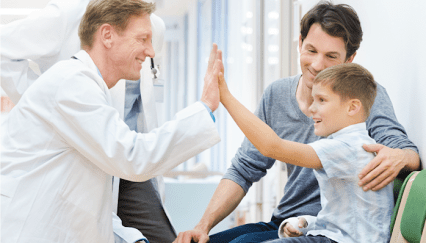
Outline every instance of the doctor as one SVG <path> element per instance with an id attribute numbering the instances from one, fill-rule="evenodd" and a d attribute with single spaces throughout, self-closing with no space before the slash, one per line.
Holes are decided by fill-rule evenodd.
<path id="1" fill-rule="evenodd" d="M 10 242 L 30 241 L 35 242 L 113 242 L 111 208 L 112 175 L 132 181 L 142 181 L 163 173 L 219 141 L 219 137 L 208 109 L 215 110 L 218 105 L 217 75 L 222 63 L 215 58 L 217 48 L 213 48 L 202 98 L 203 104 L 199 102 L 179 112 L 176 119 L 149 133 L 143 134 L 131 132 L 128 127 L 119 117 L 119 113 L 111 107 L 113 104 L 109 90 L 122 78 L 139 80 L 142 63 L 146 57 L 155 55 L 151 45 L 151 28 L 149 15 L 153 10 L 153 5 L 142 2 L 129 0 L 106 0 L 91 2 L 80 28 L 83 49 L 71 59 L 57 64 L 39 78 L 25 93 L 10 114 L 5 126 L 7 130 L 3 132 L 2 171 L 2 219 L 3 231 L 2 240 Z"/>
<path id="2" fill-rule="evenodd" d="M 29 66 L 28 58 L 37 64 L 41 73 L 43 73 L 58 61 L 67 59 L 80 50 L 80 42 L 77 31 L 81 19 L 90 0 L 82 0 L 70 1 L 64 0 L 51 0 L 43 10 L 34 12 L 27 18 L 13 22 L 3 26 L 0 33 L 2 46 L 1 51 L 1 86 L 16 105 L 27 88 L 39 77 L 38 71 L 34 72 Z M 161 198 L 162 194 L 156 185 L 162 186 L 162 175 L 144 182 L 136 182 L 127 181 L 114 179 L 113 202 L 113 224 L 116 242 L 134 242 L 140 239 L 148 238 L 150 243 L 163 242 L 172 242 L 176 235 L 163 206 Z M 147 58 L 142 67 L 140 82 L 121 80 L 110 90 L 113 104 L 119 112 L 120 116 L 125 122 L 135 124 L 135 119 L 141 128 L 139 132 L 147 132 L 157 127 L 157 119 L 155 105 L 154 91 L 151 77 L 150 58 Z M 151 18 L 153 46 L 156 54 L 154 60 L 156 64 L 161 64 L 161 57 L 165 27 L 164 22 L 154 14 L 151 14 Z M 125 111 L 124 107 L 134 108 L 139 105 L 141 99 L 142 109 L 135 112 L 130 109 Z M 139 90 L 140 94 L 135 96 L 134 90 Z M 120 207 L 117 213 L 117 202 Z M 122 227 L 123 224 L 132 227 Z M 120 215 L 119 219 L 116 213 Z"/>

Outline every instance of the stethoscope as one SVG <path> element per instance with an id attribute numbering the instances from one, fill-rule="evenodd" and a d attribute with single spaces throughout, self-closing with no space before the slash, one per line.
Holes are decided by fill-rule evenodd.
<path id="1" fill-rule="evenodd" d="M 158 71 L 156 67 L 155 69 L 154 61 L 153 58 L 149 58 L 151 59 L 151 73 L 153 74 L 153 78 L 155 81 L 158 77 L 157 76 Z M 74 56 L 70 57 L 73 59 L 77 59 L 77 60 L 79 59 Z"/>
<path id="2" fill-rule="evenodd" d="M 155 75 L 159 72 L 158 71 L 155 67 L 153 58 L 149 58 L 151 59 L 151 72 L 153 75 L 153 79 L 157 79 L 157 75 Z"/>

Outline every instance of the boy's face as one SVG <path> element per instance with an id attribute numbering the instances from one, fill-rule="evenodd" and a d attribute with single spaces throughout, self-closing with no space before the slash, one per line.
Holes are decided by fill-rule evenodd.
<path id="1" fill-rule="evenodd" d="M 318 73 L 328 67 L 347 62 L 352 62 L 355 54 L 346 60 L 346 47 L 343 38 L 331 36 L 322 30 L 320 24 L 316 23 L 311 26 L 307 35 L 302 43 L 301 36 L 299 40 L 300 62 L 303 82 L 308 88 L 312 88 L 314 79 Z"/>
<path id="2" fill-rule="evenodd" d="M 314 131 L 315 135 L 320 136 L 326 137 L 334 133 L 347 126 L 348 116 L 349 107 L 348 102 L 342 100 L 340 96 L 332 91 L 330 85 L 324 85 L 320 84 L 313 84 L 312 90 L 313 102 L 309 109 L 312 114 L 314 122 Z"/>

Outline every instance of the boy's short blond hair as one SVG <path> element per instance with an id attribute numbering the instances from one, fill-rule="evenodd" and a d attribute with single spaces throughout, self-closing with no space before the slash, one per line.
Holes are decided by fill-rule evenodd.
<path id="1" fill-rule="evenodd" d="M 128 20 L 133 16 L 141 16 L 144 14 L 150 14 L 155 11 L 155 4 L 142 1 L 143 0 L 95 0 L 90 2 L 82 19 L 79 26 L 79 35 L 82 49 L 91 49 L 93 45 L 93 38 L 95 33 L 102 24 L 110 24 L 119 31 L 123 31 L 127 28 Z"/>
<path id="2" fill-rule="evenodd" d="M 331 89 L 337 94 L 338 94 L 343 101 L 349 99 L 359 99 L 363 106 L 366 118 L 369 116 L 371 108 L 375 100 L 377 92 L 377 85 L 371 73 L 359 64 L 351 63 L 343 63 L 345 64 L 336 65 L 325 69 L 318 74 L 314 80 L 314 84 L 330 85 Z"/>

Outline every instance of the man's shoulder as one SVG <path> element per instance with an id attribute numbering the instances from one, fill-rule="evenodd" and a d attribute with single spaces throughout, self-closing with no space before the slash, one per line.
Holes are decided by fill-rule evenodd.
<path id="1" fill-rule="evenodd" d="M 296 76 L 292 76 L 279 79 L 273 82 L 269 85 L 267 89 L 269 89 L 274 90 L 278 88 L 278 89 L 282 89 L 291 88 L 294 83 L 297 82 L 300 76 L 301 75 L 294 75 Z"/>
<path id="2" fill-rule="evenodd" d="M 264 94 L 264 98 L 268 98 L 280 96 L 289 92 L 292 88 L 293 87 L 297 87 L 297 83 L 299 79 L 300 75 L 301 74 L 293 76 L 292 76 L 280 79 L 273 82 L 265 89 Z"/>

